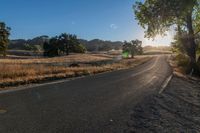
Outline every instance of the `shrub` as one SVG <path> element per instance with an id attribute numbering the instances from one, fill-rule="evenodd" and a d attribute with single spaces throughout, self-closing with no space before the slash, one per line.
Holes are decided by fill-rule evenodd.
<path id="1" fill-rule="evenodd" d="M 182 67 L 187 68 L 189 64 L 190 61 L 188 56 L 184 54 L 180 53 L 176 56 L 177 64 L 177 65 Z"/>

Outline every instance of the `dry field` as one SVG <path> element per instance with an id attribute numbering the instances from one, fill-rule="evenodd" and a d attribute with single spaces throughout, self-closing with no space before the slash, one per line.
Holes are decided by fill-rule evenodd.
<path id="1" fill-rule="evenodd" d="M 12 60 L 13 56 L 9 56 L 5 59 L 1 59 L 0 57 L 0 63 L 13 64 L 11 63 L 20 64 L 40 64 L 57 63 L 63 63 L 80 62 L 88 62 L 95 61 L 108 60 L 113 58 L 114 57 L 110 55 L 98 54 L 73 54 L 71 55 L 62 57 L 46 58 L 34 58 L 30 56 L 15 56 Z"/>
<path id="2" fill-rule="evenodd" d="M 152 57 L 137 57 L 134 59 L 128 59 L 116 61 L 113 61 L 113 57 L 108 55 L 101 55 L 83 54 L 79 54 L 77 55 L 72 55 L 64 57 L 49 58 L 27 59 L 0 59 L 0 72 L 1 70 L 0 77 L 0 88 L 2 88 L 12 86 L 22 85 L 31 83 L 35 83 L 64 78 L 69 78 L 86 75 L 90 75 L 108 71 L 123 69 L 135 66 L 141 64 L 145 62 L 150 58 Z M 73 63 L 78 64 L 78 66 L 76 67 L 70 67 L 68 66 Z"/>

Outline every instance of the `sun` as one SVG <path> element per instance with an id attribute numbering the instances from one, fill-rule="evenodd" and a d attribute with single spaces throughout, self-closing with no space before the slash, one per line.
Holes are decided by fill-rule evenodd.
<path id="1" fill-rule="evenodd" d="M 154 39 L 152 38 L 148 39 L 150 38 L 143 38 L 143 42 L 144 46 L 148 45 L 155 46 L 169 46 L 173 40 L 173 36 L 171 32 L 167 32 L 166 35 L 166 36 L 157 35 Z"/>

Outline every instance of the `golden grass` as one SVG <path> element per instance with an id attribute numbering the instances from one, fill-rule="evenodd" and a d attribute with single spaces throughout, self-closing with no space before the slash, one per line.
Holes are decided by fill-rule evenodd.
<path id="1" fill-rule="evenodd" d="M 56 63 L 76 62 L 88 62 L 106 60 L 111 59 L 107 57 L 106 57 L 90 55 L 72 55 L 74 56 L 64 57 L 49 58 L 35 59 L 28 59 L 23 60 L 11 59 L 1 59 L 0 62 L 0 87 L 13 86 L 23 84 L 32 83 L 49 80 L 52 79 L 57 79 L 74 77 L 99 73 L 109 71 L 128 68 L 146 62 L 151 57 L 142 57 L 134 59 L 130 59 L 122 60 L 120 62 L 109 64 L 96 66 L 92 66 L 86 65 L 88 66 L 72 67 L 68 67 L 65 65 L 58 65 L 60 66 L 52 65 L 47 64 L 50 63 L 58 64 Z"/>
<path id="2" fill-rule="evenodd" d="M 112 59 L 112 56 L 100 54 L 96 55 L 97 54 L 75 54 L 73 55 L 65 56 L 61 57 L 47 58 L 40 58 L 28 59 L 30 58 L 26 59 L 0 59 L 0 64 L 4 63 L 9 64 L 28 64 L 33 63 L 37 64 L 56 63 L 61 63 L 66 62 L 64 63 L 77 62 L 85 62 L 98 61 Z"/>

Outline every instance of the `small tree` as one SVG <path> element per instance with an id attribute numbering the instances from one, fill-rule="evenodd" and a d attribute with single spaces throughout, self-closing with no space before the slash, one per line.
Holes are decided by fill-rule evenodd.
<path id="1" fill-rule="evenodd" d="M 10 28 L 5 26 L 7 25 L 3 22 L 0 22 L 0 53 L 2 53 L 4 57 L 6 56 L 6 52 L 9 42 Z"/>
<path id="2" fill-rule="evenodd" d="M 131 47 L 131 43 L 130 43 L 126 41 L 125 41 L 123 45 L 123 55 L 127 56 L 125 57 L 127 58 L 131 52 L 130 47 Z"/>
<path id="3" fill-rule="evenodd" d="M 131 42 L 134 46 L 135 44 L 135 53 L 136 55 L 140 55 L 143 54 L 142 41 L 140 41 L 136 39 L 137 40 L 132 40 Z"/>
<path id="4" fill-rule="evenodd" d="M 123 53 L 127 53 L 131 55 L 131 58 L 134 58 L 135 55 L 141 55 L 143 53 L 142 42 L 138 40 L 133 40 L 130 42 L 125 41 L 123 47 Z"/>
<path id="5" fill-rule="evenodd" d="M 84 46 L 80 44 L 80 42 L 78 40 L 76 35 L 69 34 L 63 33 L 59 36 L 59 43 L 61 47 L 60 48 L 62 49 L 59 49 L 65 53 L 67 54 L 65 55 L 69 55 L 70 52 L 74 52 L 77 53 L 81 52 L 82 53 L 84 49 Z M 80 49 L 83 48 L 82 50 Z"/>

